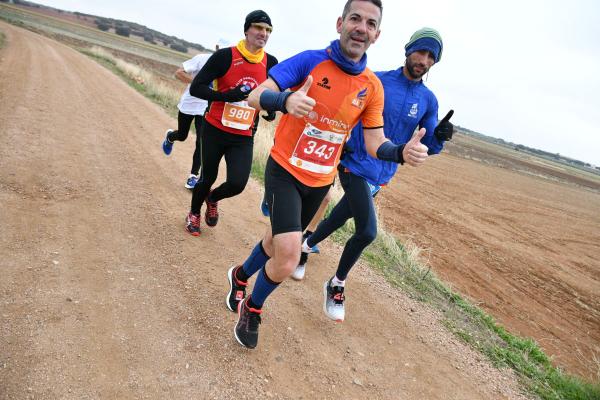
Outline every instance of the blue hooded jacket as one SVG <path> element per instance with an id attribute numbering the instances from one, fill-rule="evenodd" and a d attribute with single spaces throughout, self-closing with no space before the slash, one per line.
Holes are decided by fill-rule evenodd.
<path id="1" fill-rule="evenodd" d="M 426 134 L 420 141 L 429 148 L 428 154 L 437 154 L 442 150 L 444 142 L 437 139 L 433 133 L 438 121 L 438 102 L 433 92 L 426 87 L 422 81 L 415 82 L 408 79 L 403 75 L 402 67 L 396 70 L 375 73 L 382 82 L 385 94 L 384 113 L 384 135 L 396 145 L 407 143 L 417 127 L 426 129 Z M 358 123 L 354 128 L 346 145 L 347 151 L 341 163 L 346 168 L 352 173 L 362 177 L 373 185 L 386 185 L 396 172 L 398 164 L 394 162 L 380 160 L 372 157 L 367 153 L 363 133 L 362 124 Z"/>

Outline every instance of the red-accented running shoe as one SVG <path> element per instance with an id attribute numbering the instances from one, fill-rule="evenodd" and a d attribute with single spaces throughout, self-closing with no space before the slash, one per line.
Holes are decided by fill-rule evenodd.
<path id="1" fill-rule="evenodd" d="M 238 303 L 238 320 L 234 329 L 234 334 L 237 341 L 243 346 L 250 349 L 254 349 L 257 345 L 258 341 L 258 331 L 261 320 L 261 316 L 262 310 L 260 310 L 248 307 L 247 303 L 250 298 L 250 296 Z"/>
<path id="2" fill-rule="evenodd" d="M 324 302 L 323 309 L 326 315 L 331 319 L 337 322 L 343 322 L 345 317 L 345 310 L 344 303 L 345 299 L 343 286 L 331 286 L 331 280 L 329 280 L 324 283 L 323 295 L 324 293 Z"/>
<path id="3" fill-rule="evenodd" d="M 200 216 L 199 214 L 195 214 L 190 211 L 187 216 L 186 219 L 186 226 L 185 228 L 187 232 L 194 236 L 199 236 L 201 232 L 200 227 Z"/>
<path id="4" fill-rule="evenodd" d="M 236 278 L 236 271 L 242 266 L 234 266 L 229 269 L 227 274 L 230 288 L 228 294 L 226 298 L 226 304 L 229 310 L 233 312 L 237 312 L 238 304 L 244 299 L 246 294 L 246 290 L 248 283 L 240 281 Z"/>
<path id="5" fill-rule="evenodd" d="M 218 202 L 211 202 L 207 199 L 211 196 L 212 191 L 211 191 L 205 200 L 207 208 L 205 214 L 205 221 L 208 226 L 213 227 L 217 225 L 219 217 L 218 208 Z"/>

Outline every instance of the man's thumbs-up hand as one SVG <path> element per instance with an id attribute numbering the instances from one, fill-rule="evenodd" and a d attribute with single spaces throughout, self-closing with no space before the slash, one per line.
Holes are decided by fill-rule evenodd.
<path id="1" fill-rule="evenodd" d="M 419 131 L 415 132 L 410 140 L 405 145 L 402 151 L 402 154 L 404 162 L 414 167 L 421 165 L 425 161 L 428 156 L 428 147 L 420 142 L 426 132 L 425 128 L 421 128 Z"/>
<path id="2" fill-rule="evenodd" d="M 309 75 L 304 84 L 296 91 L 290 95 L 287 99 L 285 106 L 289 114 L 299 118 L 307 115 L 314 107 L 316 103 L 315 100 L 308 96 L 307 93 L 313 81 L 312 75 Z"/>

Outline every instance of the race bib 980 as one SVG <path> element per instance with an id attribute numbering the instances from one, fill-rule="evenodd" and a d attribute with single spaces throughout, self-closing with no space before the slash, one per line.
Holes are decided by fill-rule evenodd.
<path id="1" fill-rule="evenodd" d="M 221 120 L 223 126 L 241 130 L 249 130 L 253 123 L 256 110 L 248 105 L 246 101 L 241 102 L 231 103 L 227 102 L 224 104 L 224 108 Z"/>

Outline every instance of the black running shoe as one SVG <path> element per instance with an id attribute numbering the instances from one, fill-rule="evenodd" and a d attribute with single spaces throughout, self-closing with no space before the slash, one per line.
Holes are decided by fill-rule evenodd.
<path id="1" fill-rule="evenodd" d="M 253 349 L 257 346 L 259 325 L 261 322 L 261 316 L 262 310 L 253 309 L 248 307 L 247 302 L 248 302 L 249 297 L 239 303 L 238 308 L 238 320 L 234 329 L 234 334 L 237 341 L 243 346 L 247 348 Z"/>
<path id="2" fill-rule="evenodd" d="M 210 227 L 213 227 L 217 225 L 219 217 L 218 208 L 218 202 L 211 202 L 207 199 L 210 197 L 210 192 L 205 201 L 206 203 L 207 208 L 205 214 L 205 220 L 206 224 Z"/>
<path id="3" fill-rule="evenodd" d="M 229 269 L 227 274 L 230 288 L 226 300 L 226 304 L 229 310 L 233 312 L 237 312 L 238 304 L 245 298 L 246 292 L 247 282 L 242 282 L 237 279 L 236 276 L 237 269 L 242 266 L 234 266 Z"/>

